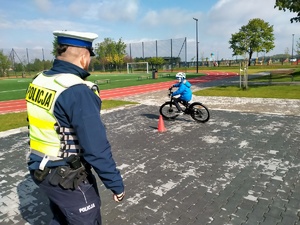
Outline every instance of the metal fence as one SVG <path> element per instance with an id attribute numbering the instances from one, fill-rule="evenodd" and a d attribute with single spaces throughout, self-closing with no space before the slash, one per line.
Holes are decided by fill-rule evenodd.
<path id="1" fill-rule="evenodd" d="M 144 42 L 135 43 L 131 43 L 127 44 L 126 48 L 126 52 L 130 59 L 142 61 L 148 58 L 156 57 L 160 57 L 165 59 L 165 63 L 163 67 L 164 70 L 172 70 L 172 68 L 181 66 L 182 65 L 186 65 L 187 61 L 187 41 L 186 37 L 182 38 L 163 40 L 159 40 Z"/>
<path id="2" fill-rule="evenodd" d="M 175 58 L 179 58 L 183 61 L 187 61 L 187 45 L 186 38 L 179 38 L 177 39 L 159 40 L 153 41 L 134 43 L 126 43 L 126 54 L 131 58 L 145 58 L 154 57 Z M 53 60 L 54 58 L 51 53 L 53 49 L 46 49 L 42 48 L 38 49 L 20 48 L 5 48 L 2 49 L 4 54 L 16 60 L 25 64 L 29 63 L 36 59 L 45 60 Z"/>
<path id="3" fill-rule="evenodd" d="M 183 61 L 186 61 L 187 55 L 187 45 L 186 38 L 179 38 L 177 39 L 160 40 L 152 41 L 135 43 L 131 43 L 127 44 L 126 51 L 126 52 L 130 58 L 147 58 L 151 57 L 176 58 L 180 58 L 182 62 Z"/>
<path id="4" fill-rule="evenodd" d="M 165 70 L 171 70 L 176 67 L 196 67 L 195 52 L 195 41 L 187 41 L 186 37 L 183 38 L 181 38 L 162 40 L 149 41 L 134 43 L 126 43 L 126 48 L 125 50 L 128 57 L 133 60 L 143 61 L 148 58 L 157 57 L 161 57 L 165 59 L 165 64 L 161 68 Z M 6 48 L 2 49 L 4 55 L 8 56 L 13 63 L 21 63 L 25 65 L 32 63 L 37 59 L 42 61 L 47 60 L 53 61 L 54 57 L 51 53 L 53 49 L 49 49 L 41 48 L 37 49 L 21 48 Z M 228 66 L 238 66 L 240 60 L 226 60 L 215 58 L 210 55 L 206 58 L 205 55 L 200 54 L 198 64 L 201 67 Z M 252 65 L 256 65 L 269 64 L 270 58 L 272 59 L 272 64 L 298 64 L 300 61 L 290 62 L 285 58 L 276 59 L 270 57 L 265 57 L 257 62 L 252 61 Z M 126 65 L 123 66 L 126 70 Z"/>
<path id="5" fill-rule="evenodd" d="M 38 49 L 18 48 L 10 48 L 12 49 L 4 48 L 6 49 L 2 49 L 4 55 L 8 56 L 11 61 L 15 63 L 21 63 L 25 65 L 31 63 L 36 59 L 43 60 L 51 60 L 51 62 L 54 58 L 54 57 L 51 52 L 52 52 L 52 49 L 46 49 L 42 48 Z"/>

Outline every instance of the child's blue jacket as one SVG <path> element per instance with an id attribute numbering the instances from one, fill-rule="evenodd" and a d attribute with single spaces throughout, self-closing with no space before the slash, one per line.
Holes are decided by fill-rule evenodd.
<path id="1" fill-rule="evenodd" d="M 183 80 L 182 82 L 174 84 L 173 87 L 178 87 L 178 89 L 174 92 L 173 92 L 172 96 L 180 95 L 179 99 L 186 101 L 190 101 L 192 98 L 191 84 L 186 80 Z"/>

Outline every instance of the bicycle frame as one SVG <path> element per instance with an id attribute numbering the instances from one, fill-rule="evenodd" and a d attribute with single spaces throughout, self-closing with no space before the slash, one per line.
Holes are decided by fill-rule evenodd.
<path id="1" fill-rule="evenodd" d="M 182 107 L 184 114 L 187 114 L 191 116 L 195 121 L 202 123 L 204 123 L 208 121 L 210 117 L 210 114 L 208 108 L 201 103 L 199 102 L 189 102 L 181 100 L 179 100 L 178 103 L 181 106 L 179 107 L 184 106 L 185 108 Z M 176 105 L 174 99 L 176 98 L 172 97 L 172 93 L 173 94 L 172 90 L 173 86 L 169 88 L 169 93 L 170 101 L 167 101 L 161 105 L 159 111 L 162 116 L 166 119 L 175 119 L 180 114 L 176 114 L 177 108 L 176 110 Z"/>
<path id="2" fill-rule="evenodd" d="M 181 101 L 178 101 L 179 104 L 185 107 L 184 109 L 181 107 L 184 113 L 186 114 L 190 114 L 190 111 L 188 110 L 190 105 L 191 104 L 187 101 L 179 100 Z M 169 92 L 170 102 L 174 103 L 175 101 L 174 102 L 175 97 L 172 96 L 173 91 L 172 90 L 173 87 L 171 87 L 170 89 L 169 87 Z"/>

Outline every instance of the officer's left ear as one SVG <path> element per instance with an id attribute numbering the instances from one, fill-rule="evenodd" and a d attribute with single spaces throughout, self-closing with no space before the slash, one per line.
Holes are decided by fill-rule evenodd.
<path id="1" fill-rule="evenodd" d="M 82 67 L 84 70 L 88 71 L 88 69 L 91 59 L 89 51 L 86 49 L 84 49 L 84 53 L 80 56 L 80 63 Z"/>

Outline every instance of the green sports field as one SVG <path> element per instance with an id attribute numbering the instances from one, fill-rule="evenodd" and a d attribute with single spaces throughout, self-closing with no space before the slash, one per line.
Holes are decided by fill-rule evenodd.
<path id="1" fill-rule="evenodd" d="M 152 73 L 144 73 L 128 74 L 124 72 L 122 73 L 106 73 L 92 72 L 88 79 L 90 81 L 97 82 L 101 91 L 102 90 L 132 86 L 147 84 L 162 82 L 174 80 L 176 72 L 159 72 L 157 78 L 158 79 L 152 79 Z M 23 78 L 22 79 L 20 74 L 20 78 L 4 78 L 0 79 L 0 101 L 22 99 L 24 99 L 25 93 L 28 86 L 34 76 Z M 262 66 L 258 67 L 252 67 L 248 69 L 249 74 L 279 69 L 287 68 L 289 67 L 275 66 Z M 213 67 L 208 70 L 211 71 L 217 70 L 220 71 L 233 72 L 237 73 L 239 71 L 239 67 Z M 275 78 L 272 78 L 272 82 L 290 82 L 292 78 L 284 76 L 280 76 Z M 300 66 L 294 66 L 293 69 L 295 69 L 293 80 L 299 83 L 300 79 Z M 194 72 L 187 72 L 187 79 L 198 77 L 204 75 L 200 70 L 198 74 Z M 264 82 L 269 81 L 268 75 L 264 77 L 261 77 L 254 81 L 260 82 Z M 212 92 L 216 92 L 216 90 L 211 90 Z M 202 69 L 206 69 L 208 68 L 200 68 Z M 207 95 L 211 95 L 208 92 Z M 226 96 L 229 93 L 225 93 Z M 203 95 L 205 93 L 200 93 Z"/>
<path id="2" fill-rule="evenodd" d="M 105 74 L 95 73 L 88 77 L 88 80 L 98 83 L 99 88 L 102 90 L 139 85 L 146 84 L 162 82 L 173 80 L 176 73 L 160 73 L 157 79 L 152 79 L 152 74 L 140 73 L 142 74 L 126 74 L 120 73 L 112 74 L 114 73 Z M 23 78 L 5 78 L 0 80 L 0 101 L 22 99 L 24 99 L 25 93 L 29 83 L 32 81 L 32 77 L 28 78 Z M 186 75 L 190 78 L 202 76 L 203 74 L 190 73 Z"/>

